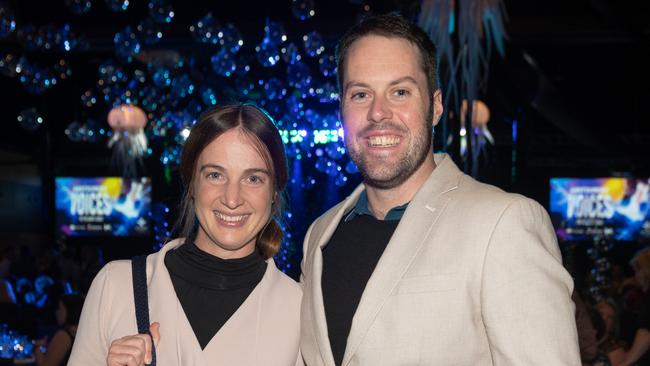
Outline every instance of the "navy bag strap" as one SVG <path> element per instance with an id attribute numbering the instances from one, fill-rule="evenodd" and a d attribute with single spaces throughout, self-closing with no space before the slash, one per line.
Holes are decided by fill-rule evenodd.
<path id="1" fill-rule="evenodd" d="M 146 255 L 132 257 L 132 274 L 134 297 L 136 319 L 139 334 L 148 334 L 151 338 L 151 334 L 149 330 L 150 325 L 149 314 L 148 297 L 146 271 Z M 152 337 L 152 361 L 149 365 L 156 366 L 156 353 Z"/>

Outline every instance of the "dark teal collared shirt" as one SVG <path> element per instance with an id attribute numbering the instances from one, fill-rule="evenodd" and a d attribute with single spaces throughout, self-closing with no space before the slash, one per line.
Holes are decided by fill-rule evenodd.
<path id="1" fill-rule="evenodd" d="M 373 213 L 369 210 L 367 193 L 364 189 L 361 193 L 357 202 L 355 206 L 344 218 L 344 222 L 348 222 L 352 220 L 356 217 L 362 215 L 369 215 L 374 217 Z M 399 221 L 402 217 L 409 203 L 405 203 L 405 204 L 395 207 L 389 210 L 386 215 L 384 219 L 386 221 Z"/>

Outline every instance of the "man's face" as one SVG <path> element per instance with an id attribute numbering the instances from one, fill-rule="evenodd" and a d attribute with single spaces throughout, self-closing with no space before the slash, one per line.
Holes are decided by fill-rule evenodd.
<path id="1" fill-rule="evenodd" d="M 342 98 L 342 116 L 345 132 L 345 142 L 352 160 L 357 164 L 366 184 L 381 189 L 389 189 L 401 185 L 418 170 L 426 159 L 432 159 L 432 129 L 442 110 L 440 91 L 435 91 L 434 100 L 430 102 L 426 76 L 421 66 L 419 50 L 405 39 L 371 35 L 360 38 L 350 47 L 344 71 Z M 431 114 L 432 103 L 434 108 Z"/>

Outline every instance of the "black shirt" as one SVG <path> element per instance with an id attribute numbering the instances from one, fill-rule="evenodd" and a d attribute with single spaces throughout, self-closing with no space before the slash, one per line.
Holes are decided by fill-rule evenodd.
<path id="1" fill-rule="evenodd" d="M 209 254 L 201 250 L 191 241 L 167 253 L 164 260 L 169 273 L 177 296 L 202 349 L 204 349 L 212 338 L 241 305 L 261 280 L 266 270 L 267 264 L 257 251 L 245 258 L 224 260 Z"/>
<path id="2" fill-rule="evenodd" d="M 349 220 L 344 220 L 340 223 L 328 244 L 323 250 L 322 292 L 330 342 L 336 364 L 341 365 L 344 355 L 353 317 L 367 283 L 400 220 L 382 221 L 368 215 L 359 215 Z"/>

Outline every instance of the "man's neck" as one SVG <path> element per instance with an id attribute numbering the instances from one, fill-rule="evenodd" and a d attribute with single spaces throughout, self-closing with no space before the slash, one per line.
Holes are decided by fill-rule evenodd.
<path id="1" fill-rule="evenodd" d="M 366 191 L 368 199 L 368 206 L 370 210 L 377 219 L 383 220 L 388 212 L 393 208 L 404 204 L 410 202 L 415 195 L 436 167 L 432 154 L 430 154 L 416 172 L 403 183 L 397 187 L 386 189 L 382 189 L 366 185 Z"/>

